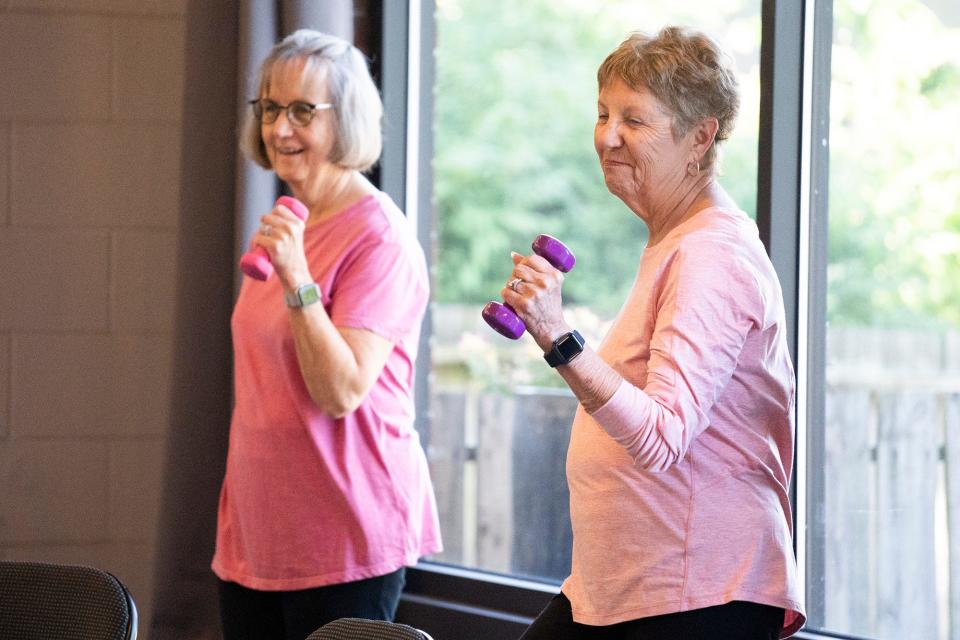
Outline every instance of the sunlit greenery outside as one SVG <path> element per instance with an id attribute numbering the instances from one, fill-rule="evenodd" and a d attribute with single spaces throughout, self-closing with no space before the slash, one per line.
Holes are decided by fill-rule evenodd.
<path id="1" fill-rule="evenodd" d="M 529 254 L 531 241 L 539 232 L 556 236 L 570 246 L 579 261 L 564 283 L 564 303 L 572 322 L 596 344 L 630 289 L 647 236 L 643 223 L 605 188 L 593 145 L 597 95 L 596 71 L 605 56 L 633 30 L 653 32 L 668 24 L 692 25 L 718 39 L 733 56 L 741 84 L 742 108 L 733 136 L 722 148 L 722 182 L 744 210 L 755 216 L 760 24 L 758 0 L 712 1 L 710 10 L 677 8 L 676 2 L 596 2 L 584 0 L 439 0 L 437 7 L 437 78 L 435 94 L 435 182 L 434 313 L 439 318 L 466 318 L 458 331 L 440 327 L 434 348 L 435 372 L 456 376 L 459 363 L 471 368 L 467 375 L 495 384 L 561 384 L 558 378 L 539 361 L 540 353 L 527 337 L 514 345 L 477 322 L 482 305 L 497 297 L 512 268 L 510 250 Z M 452 312 L 458 304 L 473 311 Z"/>
<path id="2" fill-rule="evenodd" d="M 561 0 L 438 0 L 436 102 L 434 293 L 437 307 L 459 305 L 478 308 L 497 296 L 511 269 L 509 251 L 526 252 L 537 233 L 549 233 L 565 241 L 579 257 L 563 288 L 565 306 L 596 341 L 628 292 L 647 235 L 643 223 L 605 189 L 591 140 L 596 111 L 596 67 L 631 30 L 654 31 L 666 24 L 689 24 L 714 36 L 735 56 L 744 104 L 733 136 L 722 148 L 722 184 L 750 216 L 755 214 L 760 19 L 758 0 L 712 1 L 710 11 L 664 2 Z M 946 27 L 921 0 L 847 0 L 835 3 L 830 132 L 828 319 L 832 326 L 959 327 L 960 320 L 960 147 L 950 130 L 960 113 L 960 29 Z M 492 382 L 557 384 L 556 377 L 538 367 L 528 371 L 524 361 L 538 355 L 528 339 L 512 345 L 482 326 L 467 323 L 457 335 L 456 350 L 479 354 L 472 374 L 485 378 L 480 359 L 488 360 Z"/>
<path id="3" fill-rule="evenodd" d="M 834 34 L 830 118 L 830 148 L 828 316 L 833 325 L 960 328 L 960 141 L 953 128 L 960 117 L 960 17 L 949 27 L 924 3 L 917 0 L 848 0 L 834 3 Z"/>

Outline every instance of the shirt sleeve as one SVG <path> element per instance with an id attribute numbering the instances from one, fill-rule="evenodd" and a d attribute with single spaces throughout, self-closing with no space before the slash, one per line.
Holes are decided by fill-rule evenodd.
<path id="1" fill-rule="evenodd" d="M 734 372 L 748 334 L 762 316 L 759 287 L 751 269 L 727 247 L 716 247 L 701 241 L 680 246 L 666 267 L 663 285 L 655 304 L 656 321 L 651 339 L 646 384 L 642 389 L 624 380 L 609 401 L 593 413 L 592 417 L 618 442 L 625 447 L 638 466 L 654 471 L 663 471 L 682 460 L 692 441 L 708 427 L 710 413 Z"/>
<path id="2" fill-rule="evenodd" d="M 426 308 L 429 292 L 424 256 L 417 243 L 401 239 L 377 239 L 357 245 L 343 265 L 335 280 L 331 294 L 330 315 L 335 326 L 369 330 L 393 342 L 405 336 L 418 327 Z"/>

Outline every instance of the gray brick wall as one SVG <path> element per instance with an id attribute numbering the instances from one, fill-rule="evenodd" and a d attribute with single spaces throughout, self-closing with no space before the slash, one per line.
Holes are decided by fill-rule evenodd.
<path id="1" fill-rule="evenodd" d="M 153 554 L 169 408 L 178 222 L 185 0 L 0 0 L 0 383 L 0 558 L 91 564 L 114 572 L 132 589 L 140 607 L 142 638 L 151 612 Z"/>

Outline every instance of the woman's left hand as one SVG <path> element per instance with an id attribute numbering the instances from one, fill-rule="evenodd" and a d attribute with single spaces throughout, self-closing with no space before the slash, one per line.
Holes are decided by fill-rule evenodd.
<path id="1" fill-rule="evenodd" d="M 514 268 L 510 278 L 501 291 L 502 298 L 517 314 L 525 324 L 527 331 L 544 351 L 549 351 L 554 340 L 570 330 L 563 317 L 561 291 L 564 275 L 541 256 L 534 254 L 528 256 L 512 253 Z"/>
<path id="2" fill-rule="evenodd" d="M 312 281 L 303 246 L 305 223 L 284 205 L 276 205 L 271 212 L 261 218 L 261 224 L 254 241 L 268 252 L 277 274 L 285 288 L 289 290 Z"/>

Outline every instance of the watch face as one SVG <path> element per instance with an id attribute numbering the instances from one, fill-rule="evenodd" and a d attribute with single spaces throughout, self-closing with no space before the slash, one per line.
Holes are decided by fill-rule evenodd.
<path id="1" fill-rule="evenodd" d="M 298 291 L 302 306 L 306 306 L 319 301 L 320 297 L 319 287 L 314 284 L 302 288 Z"/>
<path id="2" fill-rule="evenodd" d="M 544 354 L 544 358 L 551 367 L 567 364 L 579 355 L 583 350 L 585 342 L 581 335 L 576 330 L 562 336 L 555 341 L 550 351 Z"/>
<path id="3" fill-rule="evenodd" d="M 567 334 L 557 345 L 557 349 L 562 357 L 566 360 L 568 360 L 573 356 L 581 352 L 582 346 L 573 335 Z"/>

